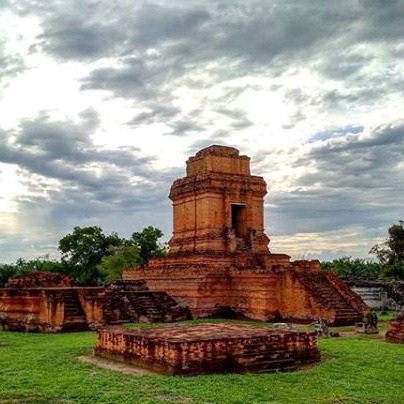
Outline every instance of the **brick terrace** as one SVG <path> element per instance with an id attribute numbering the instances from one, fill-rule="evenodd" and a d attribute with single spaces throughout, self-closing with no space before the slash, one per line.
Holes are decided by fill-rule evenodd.
<path id="1" fill-rule="evenodd" d="M 131 330 L 120 328 L 105 328 L 98 331 L 95 355 L 142 367 L 164 374 L 179 375 L 194 375 L 208 373 L 239 372 L 266 372 L 295 370 L 298 365 L 316 362 L 320 360 L 320 354 L 317 347 L 317 336 L 312 333 L 266 328 L 248 325 L 230 324 L 206 324 L 192 325 L 176 324 L 178 325 Z"/>

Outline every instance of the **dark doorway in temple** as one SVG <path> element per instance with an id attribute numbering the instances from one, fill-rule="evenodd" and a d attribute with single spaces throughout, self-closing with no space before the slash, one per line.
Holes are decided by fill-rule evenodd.
<path id="1" fill-rule="evenodd" d="M 241 238 L 245 238 L 246 236 L 246 228 L 247 230 L 246 221 L 246 205 L 242 204 L 231 204 L 231 218 L 232 228 L 234 229 L 236 237 Z"/>

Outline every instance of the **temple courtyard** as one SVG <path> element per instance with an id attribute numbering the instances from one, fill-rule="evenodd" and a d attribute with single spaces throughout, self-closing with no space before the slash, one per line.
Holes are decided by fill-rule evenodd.
<path id="1" fill-rule="evenodd" d="M 315 364 L 300 366 L 293 372 L 229 374 L 216 374 L 186 377 L 156 375 L 150 372 L 138 372 L 132 368 L 109 362 L 107 366 L 101 361 L 93 363 L 83 359 L 94 359 L 93 353 L 96 342 L 96 333 L 91 331 L 76 333 L 48 334 L 11 332 L 0 332 L 0 402 L 17 403 L 74 403 L 78 402 L 127 403 L 247 403 L 301 403 L 305 402 L 328 403 L 342 402 L 351 403 L 397 403 L 404 388 L 404 344 L 386 343 L 384 335 L 388 327 L 384 321 L 387 317 L 381 316 L 379 326 L 381 333 L 374 335 L 357 334 L 353 326 L 330 328 L 334 332 L 340 332 L 340 337 L 318 337 L 318 346 L 321 353 L 321 361 Z M 203 327 L 206 323 L 223 324 L 228 330 L 237 325 L 245 323 L 209 319 L 182 323 L 185 328 L 190 324 Z M 146 332 L 151 324 L 131 324 L 124 329 Z M 249 323 L 255 327 L 261 327 L 263 334 L 271 326 L 261 323 Z M 306 326 L 295 326 L 297 330 L 311 330 Z"/>

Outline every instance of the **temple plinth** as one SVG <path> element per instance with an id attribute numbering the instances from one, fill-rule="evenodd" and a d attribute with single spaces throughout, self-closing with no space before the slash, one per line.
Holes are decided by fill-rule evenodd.
<path id="1" fill-rule="evenodd" d="M 318 261 L 291 261 L 287 254 L 271 254 L 268 248 L 269 240 L 264 231 L 264 198 L 267 192 L 264 178 L 250 174 L 250 158 L 240 154 L 236 148 L 213 145 L 200 151 L 188 159 L 185 177 L 174 181 L 169 196 L 173 203 L 173 234 L 169 242 L 169 253 L 167 257 L 153 259 L 144 267 L 124 270 L 123 280 L 144 280 L 152 291 L 165 291 L 178 301 L 189 307 L 193 317 L 203 317 L 231 313 L 236 316 L 266 321 L 283 320 L 314 321 L 320 317 L 333 325 L 352 324 L 360 320 L 369 309 L 362 300 L 331 272 L 322 272 Z"/>

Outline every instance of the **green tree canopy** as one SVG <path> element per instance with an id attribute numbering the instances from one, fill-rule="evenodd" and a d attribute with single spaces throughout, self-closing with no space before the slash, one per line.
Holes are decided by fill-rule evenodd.
<path id="1" fill-rule="evenodd" d="M 59 250 L 61 254 L 61 261 L 50 260 L 48 256 L 32 260 L 18 259 L 15 264 L 0 264 L 0 288 L 4 285 L 10 277 L 34 271 L 49 271 L 58 272 L 72 277 L 77 285 L 97 285 L 107 282 L 112 282 L 119 278 L 123 269 L 136 267 L 146 264 L 150 258 L 166 255 L 167 249 L 157 240 L 164 235 L 159 229 L 152 226 L 145 228 L 140 232 L 134 232 L 130 239 L 120 238 L 117 233 L 105 234 L 99 226 L 82 227 L 76 226 L 71 233 L 64 236 L 59 242 Z"/>
<path id="2" fill-rule="evenodd" d="M 383 267 L 383 272 L 385 276 L 392 277 L 399 279 L 404 279 L 404 230 L 403 223 L 401 220 L 399 225 L 395 224 L 388 229 L 388 236 L 384 243 L 373 246 L 369 253 L 376 255 Z"/>
<path id="3" fill-rule="evenodd" d="M 165 256 L 167 252 L 166 248 L 157 240 L 164 235 L 163 234 L 160 229 L 149 226 L 141 231 L 133 233 L 131 239 L 127 240 L 120 246 L 110 248 L 110 255 L 104 257 L 98 267 L 99 271 L 105 276 L 105 280 L 107 283 L 111 283 L 120 278 L 123 269 L 134 268 L 147 264 L 150 258 Z"/>
<path id="4" fill-rule="evenodd" d="M 163 234 L 161 230 L 152 226 L 147 226 L 149 227 L 145 228 L 140 232 L 134 232 L 130 241 L 139 248 L 139 253 L 141 261 L 141 266 L 147 263 L 151 257 L 159 257 L 167 255 L 167 249 L 157 240 L 163 236 Z"/>
<path id="5" fill-rule="evenodd" d="M 44 271 L 57 272 L 64 273 L 64 265 L 59 261 L 49 259 L 49 255 L 32 260 L 18 259 L 15 264 L 0 264 L 0 287 L 3 287 L 10 277 L 21 275 L 31 272 L 40 271 Z"/>
<path id="6" fill-rule="evenodd" d="M 129 268 L 135 268 L 141 265 L 141 258 L 139 252 L 139 248 L 135 245 L 124 245 L 126 246 L 112 247 L 111 250 L 111 255 L 105 256 L 102 258 L 101 262 L 98 267 L 99 271 L 104 275 L 105 282 L 108 284 L 114 282 L 121 277 L 122 271 Z"/>
<path id="7" fill-rule="evenodd" d="M 125 240 L 120 238 L 116 233 L 105 235 L 100 227 L 96 226 L 86 227 L 80 227 L 76 226 L 71 234 L 68 234 L 59 241 L 59 249 L 62 255 L 62 261 L 66 266 L 65 272 L 72 276 L 77 284 L 82 285 L 93 285 L 102 283 L 103 274 L 99 272 L 97 267 L 100 263 L 103 257 L 110 255 L 111 251 L 110 247 L 124 244 Z"/>
<path id="8" fill-rule="evenodd" d="M 322 262 L 321 266 L 323 270 L 334 271 L 338 276 L 343 277 L 350 277 L 372 279 L 378 278 L 381 272 L 381 265 L 376 262 L 372 262 L 357 258 L 353 259 L 352 257 L 342 257 L 334 260 L 330 262 Z"/>

